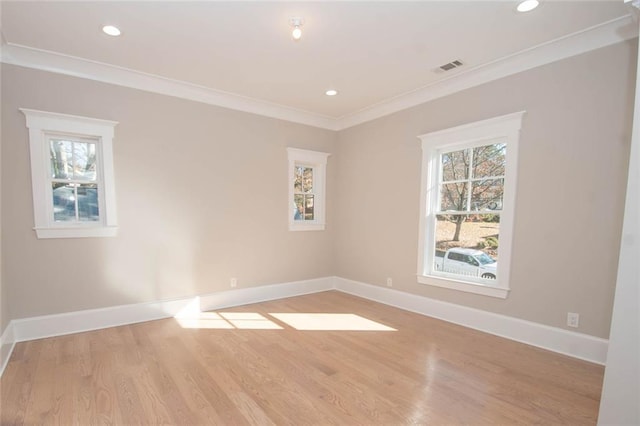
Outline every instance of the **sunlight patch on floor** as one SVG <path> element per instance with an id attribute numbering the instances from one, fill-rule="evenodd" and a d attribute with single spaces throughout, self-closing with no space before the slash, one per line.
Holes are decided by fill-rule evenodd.
<path id="1" fill-rule="evenodd" d="M 197 297 L 190 302 L 174 316 L 175 319 L 181 327 L 191 329 L 276 329 L 282 329 L 282 327 L 262 315 L 257 313 L 235 312 L 201 312 L 201 298 Z"/>
<path id="2" fill-rule="evenodd" d="M 197 329 L 234 329 L 235 327 L 231 324 L 225 320 L 221 318 L 217 319 L 213 318 L 179 318 L 175 317 L 176 321 L 184 328 Z"/>
<path id="3" fill-rule="evenodd" d="M 365 318 L 355 314 L 338 313 L 270 313 L 270 315 L 292 327 L 298 330 L 347 331 L 398 331 L 383 324 Z"/>
<path id="4" fill-rule="evenodd" d="M 184 306 L 174 317 L 181 327 L 189 329 L 213 329 L 282 330 L 283 326 L 268 318 L 268 315 L 297 330 L 304 331 L 396 331 L 395 329 L 355 314 L 345 313 L 270 313 L 266 315 L 254 312 L 201 312 L 201 299 L 196 297 Z"/>
<path id="5" fill-rule="evenodd" d="M 237 312 L 228 313 L 219 313 L 223 317 L 236 328 L 241 329 L 282 329 L 282 327 L 260 314 L 256 313 Z"/>
<path id="6" fill-rule="evenodd" d="M 238 329 L 267 330 L 282 329 L 281 326 L 259 314 L 255 313 L 225 313 L 201 312 L 197 314 L 190 316 L 183 315 L 174 317 L 178 323 L 182 328 L 200 329 Z"/>

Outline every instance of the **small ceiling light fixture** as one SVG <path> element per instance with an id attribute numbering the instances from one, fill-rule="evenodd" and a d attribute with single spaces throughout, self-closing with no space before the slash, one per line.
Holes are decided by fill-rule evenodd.
<path id="1" fill-rule="evenodd" d="M 293 27 L 292 36 L 294 40 L 298 40 L 301 38 L 302 32 L 301 28 L 300 28 L 304 23 L 304 19 L 300 17 L 291 17 L 289 20 L 290 26 L 292 26 Z"/>
<path id="2" fill-rule="evenodd" d="M 334 96 L 338 94 L 337 90 L 331 89 L 329 90 L 328 90 L 324 93 L 328 96 Z"/>
<path id="3" fill-rule="evenodd" d="M 539 5 L 539 1 L 537 0 L 523 0 L 518 4 L 517 9 L 518 12 L 528 12 L 538 7 Z"/>
<path id="4" fill-rule="evenodd" d="M 121 31 L 116 27 L 111 25 L 107 25 L 103 27 L 102 30 L 105 34 L 112 36 L 117 36 L 121 35 Z"/>

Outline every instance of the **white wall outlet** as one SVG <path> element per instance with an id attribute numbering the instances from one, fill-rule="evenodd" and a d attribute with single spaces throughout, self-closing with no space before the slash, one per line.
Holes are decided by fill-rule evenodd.
<path id="1" fill-rule="evenodd" d="M 393 287 L 393 283 L 392 278 L 389 277 L 386 279 L 386 283 L 388 287 Z"/>
<path id="2" fill-rule="evenodd" d="M 237 278 L 234 277 L 230 279 L 230 287 L 235 288 L 237 285 Z"/>
<path id="3" fill-rule="evenodd" d="M 577 328 L 579 325 L 579 314 L 577 313 L 568 312 L 567 317 L 567 326 Z"/>

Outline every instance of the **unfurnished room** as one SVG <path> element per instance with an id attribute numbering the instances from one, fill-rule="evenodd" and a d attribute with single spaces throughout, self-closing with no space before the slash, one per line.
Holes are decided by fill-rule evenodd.
<path id="1" fill-rule="evenodd" d="M 637 92 L 640 0 L 358 1 L 4 1 L 0 1 L 0 424 L 6 425 L 56 424 L 285 425 L 508 425 L 515 424 L 640 425 L 640 174 L 640 96 Z"/>

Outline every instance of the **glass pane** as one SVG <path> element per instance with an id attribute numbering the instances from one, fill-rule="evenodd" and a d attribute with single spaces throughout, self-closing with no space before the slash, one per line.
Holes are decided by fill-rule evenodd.
<path id="1" fill-rule="evenodd" d="M 314 195 L 305 195 L 305 200 L 304 219 L 307 220 L 314 220 Z"/>
<path id="2" fill-rule="evenodd" d="M 75 184 L 56 183 L 52 183 L 53 198 L 54 218 L 55 221 L 76 221 L 76 206 L 75 202 L 76 198 L 75 189 Z"/>
<path id="3" fill-rule="evenodd" d="M 303 175 L 303 192 L 308 193 L 314 192 L 313 191 L 313 169 L 311 168 L 304 168 Z"/>
<path id="4" fill-rule="evenodd" d="M 444 153 L 441 155 L 442 171 L 442 181 L 444 182 L 468 179 L 469 163 L 469 157 L 470 149 Z"/>
<path id="5" fill-rule="evenodd" d="M 491 279 L 497 279 L 497 263 L 498 257 L 500 216 L 496 214 L 487 214 L 485 215 L 438 215 L 436 219 L 436 237 L 434 262 L 433 267 L 435 271 L 439 271 L 472 277 Z"/>
<path id="6" fill-rule="evenodd" d="M 302 188 L 303 172 L 304 168 L 302 167 L 295 167 L 294 172 L 295 176 L 294 177 L 294 192 L 298 192 L 298 193 L 302 192 Z"/>
<path id="7" fill-rule="evenodd" d="M 506 156 L 506 144 L 493 144 L 490 145 L 474 148 L 473 163 L 473 177 L 476 178 L 492 177 L 497 176 L 504 176 L 505 172 Z"/>
<path id="8" fill-rule="evenodd" d="M 89 143 L 73 142 L 74 176 L 75 179 L 96 181 L 96 143 Z"/>
<path id="9" fill-rule="evenodd" d="M 77 191 L 77 197 L 78 217 L 80 221 L 99 221 L 99 213 L 97 189 L 97 184 L 78 184 L 76 189 Z"/>
<path id="10" fill-rule="evenodd" d="M 440 196 L 440 211 L 466 211 L 467 207 L 468 189 L 468 183 L 454 183 L 450 184 L 445 184 L 441 185 Z"/>
<path id="11" fill-rule="evenodd" d="M 51 169 L 52 177 L 58 179 L 66 179 L 70 178 L 73 172 L 72 168 L 73 160 L 73 142 L 68 141 L 53 139 L 50 142 Z"/>
<path id="12" fill-rule="evenodd" d="M 502 210 L 502 202 L 504 190 L 504 179 L 497 179 L 493 180 L 485 180 L 472 182 L 472 195 L 471 206 L 472 210 Z"/>
<path id="13" fill-rule="evenodd" d="M 304 195 L 294 195 L 294 202 L 296 209 L 294 213 L 294 220 L 304 220 Z"/>

